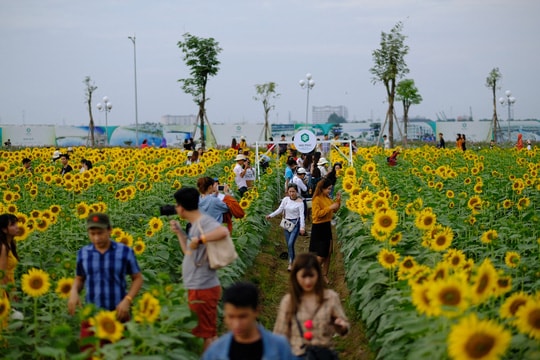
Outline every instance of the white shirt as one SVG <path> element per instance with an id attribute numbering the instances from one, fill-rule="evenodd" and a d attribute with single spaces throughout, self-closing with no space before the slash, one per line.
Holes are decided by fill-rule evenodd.
<path id="1" fill-rule="evenodd" d="M 247 187 L 247 183 L 245 177 L 242 177 L 241 174 L 243 171 L 242 165 L 241 165 L 237 163 L 234 168 L 233 171 L 235 174 L 235 182 L 238 188 L 239 189 L 243 187 Z"/>
<path id="2" fill-rule="evenodd" d="M 390 149 L 390 142 L 388 138 L 384 140 L 384 148 L 386 149 Z"/>
<path id="3" fill-rule="evenodd" d="M 303 181 L 298 175 L 294 175 L 293 180 L 292 178 L 292 183 L 296 184 L 300 192 L 307 192 L 307 186 Z"/>
<path id="4" fill-rule="evenodd" d="M 303 229 L 305 228 L 304 209 L 304 204 L 302 200 L 297 199 L 298 201 L 293 200 L 289 197 L 284 197 L 281 202 L 279 208 L 273 212 L 268 216 L 273 217 L 283 212 L 284 212 L 284 218 L 291 220 L 300 219 L 300 228 Z"/>
<path id="5" fill-rule="evenodd" d="M 319 166 L 318 167 L 321 173 L 321 177 L 322 177 L 326 176 L 328 172 L 325 166 L 323 165 Z"/>

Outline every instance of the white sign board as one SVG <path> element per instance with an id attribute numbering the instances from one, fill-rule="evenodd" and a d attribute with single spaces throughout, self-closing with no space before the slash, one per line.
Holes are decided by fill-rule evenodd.
<path id="1" fill-rule="evenodd" d="M 297 150 L 301 153 L 309 153 L 315 149 L 317 140 L 315 135 L 312 131 L 303 129 L 294 134 L 294 144 Z"/>

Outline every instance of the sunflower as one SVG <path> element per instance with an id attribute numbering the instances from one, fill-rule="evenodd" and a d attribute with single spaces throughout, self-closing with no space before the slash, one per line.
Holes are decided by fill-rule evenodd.
<path id="1" fill-rule="evenodd" d="M 146 292 L 139 301 L 137 305 L 134 310 L 135 314 L 135 321 L 139 322 L 154 323 L 159 316 L 161 308 L 160 304 L 158 299 L 154 297 L 151 293 Z"/>
<path id="2" fill-rule="evenodd" d="M 250 201 L 249 201 L 246 199 L 242 199 L 239 203 L 239 204 L 242 208 L 243 209 L 245 210 L 246 209 L 250 206 Z"/>
<path id="3" fill-rule="evenodd" d="M 505 255 L 505 262 L 508 267 L 512 268 L 516 268 L 519 264 L 521 259 L 520 255 L 516 252 L 511 251 L 507 251 Z"/>
<path id="4" fill-rule="evenodd" d="M 490 243 L 498 238 L 498 234 L 496 230 L 489 230 L 485 232 L 484 232 L 481 237 L 481 242 L 485 244 L 490 244 Z"/>
<path id="5" fill-rule="evenodd" d="M 443 256 L 444 261 L 445 261 L 453 268 L 458 268 L 462 266 L 465 262 L 466 261 L 466 257 L 462 250 L 454 249 L 449 249 L 447 253 Z"/>
<path id="6" fill-rule="evenodd" d="M 377 229 L 378 232 L 382 232 L 388 234 L 389 234 L 396 228 L 398 219 L 397 212 L 394 210 L 387 210 L 385 211 L 379 211 L 375 214 L 374 218 L 374 222 L 373 226 Z"/>
<path id="7" fill-rule="evenodd" d="M 136 255 L 141 255 L 145 250 L 145 244 L 142 240 L 138 240 L 134 242 L 133 246 L 133 250 Z"/>
<path id="8" fill-rule="evenodd" d="M 67 278 L 63 277 L 58 281 L 57 286 L 55 291 L 58 295 L 59 297 L 63 299 L 67 299 L 70 295 L 74 280 L 73 278 Z"/>
<path id="9" fill-rule="evenodd" d="M 87 203 L 83 201 L 78 204 L 77 205 L 75 211 L 79 219 L 83 219 L 87 218 L 90 213 L 90 209 Z"/>
<path id="10" fill-rule="evenodd" d="M 540 340 L 540 301 L 529 301 L 518 309 L 516 314 L 517 318 L 515 323 L 519 331 L 526 334 L 535 339 Z"/>
<path id="11" fill-rule="evenodd" d="M 504 302 L 501 306 L 499 311 L 501 318 L 510 319 L 516 316 L 519 309 L 526 304 L 534 300 L 531 296 L 523 292 L 516 292 L 509 296 Z"/>
<path id="12" fill-rule="evenodd" d="M 149 226 L 154 232 L 158 232 L 162 229 L 163 225 L 163 221 L 160 218 L 154 217 L 149 221 Z"/>
<path id="13" fill-rule="evenodd" d="M 497 273 L 490 260 L 486 258 L 479 267 L 478 267 L 474 282 L 472 286 L 472 294 L 473 302 L 476 304 L 482 303 L 484 301 L 492 295 L 493 295 L 496 284 L 498 277 Z"/>
<path id="14" fill-rule="evenodd" d="M 424 281 L 423 283 L 416 283 L 412 285 L 412 292 L 411 294 L 412 298 L 412 302 L 415 306 L 417 311 L 421 314 L 424 314 L 428 316 L 436 316 L 439 309 L 433 305 L 431 300 L 428 295 L 430 287 L 432 286 L 432 283 L 428 281 Z"/>
<path id="15" fill-rule="evenodd" d="M 517 209 L 520 211 L 521 211 L 530 206 L 530 199 L 526 197 L 521 197 L 516 204 Z"/>
<path id="16" fill-rule="evenodd" d="M 30 296 L 35 297 L 39 297 L 47 293 L 50 287 L 49 276 L 47 273 L 39 269 L 31 268 L 28 273 L 23 275 L 21 282 L 23 291 Z"/>
<path id="17" fill-rule="evenodd" d="M 479 320 L 474 313 L 460 320 L 456 325 L 452 326 L 447 340 L 448 344 L 448 353 L 452 359 L 462 360 L 499 359 L 506 351 L 510 343 L 512 337 L 511 333 L 502 326 L 491 320 Z"/>
<path id="18" fill-rule="evenodd" d="M 94 326 L 95 332 L 98 338 L 107 340 L 113 342 L 113 343 L 121 339 L 123 334 L 124 329 L 124 325 L 116 320 L 116 311 L 108 311 L 102 310 L 95 316 L 89 319 L 90 325 Z"/>
<path id="19" fill-rule="evenodd" d="M 378 256 L 378 260 L 380 264 L 384 267 L 388 269 L 392 269 L 396 267 L 398 265 L 400 256 L 397 252 L 393 251 L 390 251 L 386 249 L 382 249 L 379 253 Z"/>
<path id="20" fill-rule="evenodd" d="M 436 221 L 436 216 L 435 214 L 430 211 L 432 210 L 425 209 L 417 215 L 415 222 L 415 225 L 418 229 L 423 230 L 428 230 L 435 225 Z"/>
<path id="21" fill-rule="evenodd" d="M 120 237 L 116 238 L 116 241 L 122 243 L 127 246 L 130 247 L 132 247 L 133 243 L 133 238 L 130 234 L 126 233 L 123 233 Z"/>
<path id="22" fill-rule="evenodd" d="M 451 190 L 447 190 L 446 193 L 447 198 L 454 198 L 455 195 L 453 191 Z"/>
<path id="23" fill-rule="evenodd" d="M 476 195 L 474 196 L 472 196 L 468 201 L 467 206 L 475 213 L 481 210 L 482 208 L 482 201 L 480 197 Z"/>
<path id="24" fill-rule="evenodd" d="M 415 260 L 412 256 L 407 256 L 400 262 L 398 272 L 398 279 L 403 280 L 407 279 L 409 275 L 414 269 L 417 265 L 416 261 Z"/>
<path id="25" fill-rule="evenodd" d="M 400 232 L 398 232 L 396 233 L 390 237 L 389 242 L 392 246 L 397 246 L 397 245 L 402 239 L 402 233 Z"/>
<path id="26" fill-rule="evenodd" d="M 506 293 L 511 290 L 512 286 L 512 277 L 510 276 L 500 274 L 497 280 L 497 281 L 495 289 L 495 295 L 498 296 L 502 295 Z"/>
<path id="27" fill-rule="evenodd" d="M 459 277 L 455 276 L 442 280 L 434 281 L 428 291 L 428 295 L 434 307 L 438 307 L 439 308 L 438 312 L 443 315 L 449 317 L 454 317 L 463 313 L 469 307 L 469 287 Z"/>
<path id="28" fill-rule="evenodd" d="M 443 251 L 447 249 L 451 246 L 453 239 L 453 232 L 451 228 L 447 227 L 440 227 L 432 236 L 430 244 L 431 249 L 438 251 Z"/>
<path id="29" fill-rule="evenodd" d="M 503 208 L 508 209 L 509 209 L 515 204 L 512 201 L 512 200 L 505 199 L 503 202 Z"/>
<path id="30" fill-rule="evenodd" d="M 448 263 L 444 262 L 439 262 L 435 267 L 433 270 L 430 278 L 434 281 L 438 281 L 447 279 L 450 273 L 450 267 Z"/>
<path id="31" fill-rule="evenodd" d="M 0 330 L 2 327 L 2 320 L 7 319 L 10 313 L 11 308 L 9 298 L 1 293 L 0 294 Z"/>

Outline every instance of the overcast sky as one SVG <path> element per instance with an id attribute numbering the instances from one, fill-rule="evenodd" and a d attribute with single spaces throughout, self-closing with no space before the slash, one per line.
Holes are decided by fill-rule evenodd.
<path id="1" fill-rule="evenodd" d="M 248 0 L 158 0 L 152 1 L 0 0 L 0 124 L 55 124 L 80 125 L 88 123 L 83 80 L 89 75 L 98 88 L 94 94 L 94 116 L 98 125 L 106 123 L 104 115 L 95 110 L 95 106 L 106 94 L 114 106 L 108 117 L 108 125 L 126 125 L 135 122 L 133 43 L 127 37 L 136 35 L 139 122 L 159 122 L 162 115 L 196 114 L 197 108 L 191 97 L 183 93 L 177 80 L 190 76 L 177 43 L 185 32 L 201 37 L 214 37 L 222 47 L 220 71 L 208 84 L 207 114 L 210 121 L 218 123 L 263 122 L 262 104 L 253 100 L 256 84 L 275 81 L 280 95 L 270 116 L 271 122 L 305 121 L 306 93 L 297 83 L 310 72 L 316 84 L 310 93 L 310 106 L 345 105 L 349 111 L 349 120 L 384 119 L 386 107 L 384 85 L 371 82 L 372 52 L 380 47 L 381 31 L 389 32 L 398 21 L 402 21 L 410 52 L 405 59 L 411 72 L 406 77 L 414 79 L 423 99 L 422 104 L 412 107 L 409 115 L 435 119 L 442 111 L 447 117 L 468 116 L 471 112 L 475 119 L 492 118 L 492 92 L 484 85 L 491 69 L 498 66 L 503 76 L 497 97 L 504 96 L 504 91 L 510 89 L 515 97 L 514 119 L 540 118 L 540 108 L 538 63 L 540 59 L 540 1 L 534 0 L 276 0 L 270 1 Z M 507 109 L 498 105 L 499 118 L 507 119 Z M 401 117 L 402 107 L 398 103 L 397 112 Z"/>

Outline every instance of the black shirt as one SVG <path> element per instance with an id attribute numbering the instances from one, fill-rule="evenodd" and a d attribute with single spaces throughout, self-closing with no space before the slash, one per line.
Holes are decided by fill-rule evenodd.
<path id="1" fill-rule="evenodd" d="M 263 355 L 263 345 L 262 338 L 252 343 L 245 344 L 243 343 L 238 343 L 233 336 L 231 343 L 229 351 L 229 360 L 261 360 Z"/>
<path id="2" fill-rule="evenodd" d="M 62 168 L 61 174 L 62 176 L 68 172 L 70 172 L 74 169 L 68 164 L 67 166 Z"/>

